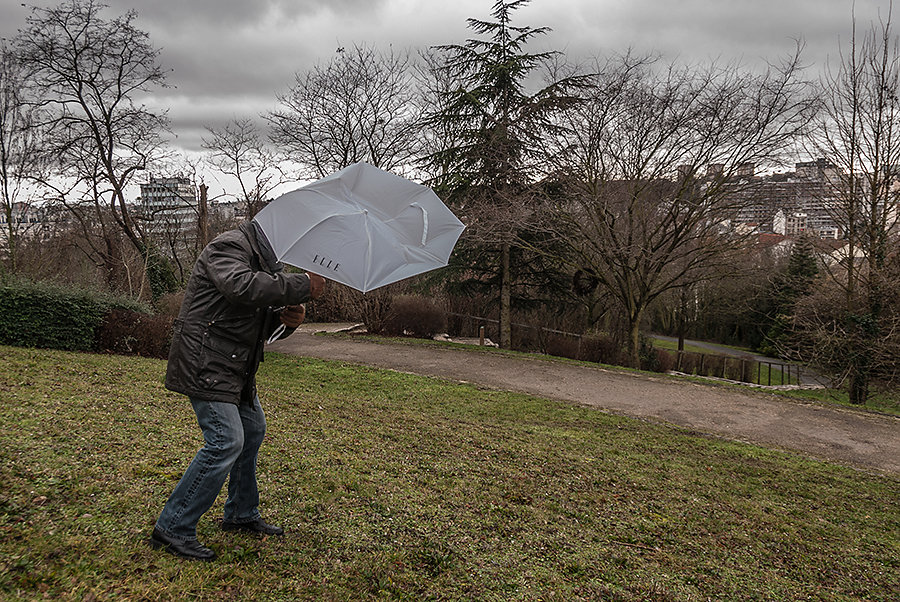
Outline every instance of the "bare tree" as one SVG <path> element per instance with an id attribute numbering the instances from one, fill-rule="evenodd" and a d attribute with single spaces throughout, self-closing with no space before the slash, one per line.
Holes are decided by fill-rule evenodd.
<path id="1" fill-rule="evenodd" d="M 101 14 L 106 6 L 93 0 L 71 0 L 53 8 L 33 8 L 15 42 L 15 49 L 27 76 L 28 88 L 49 117 L 42 123 L 50 133 L 50 150 L 62 175 L 81 184 L 81 191 L 88 196 L 97 195 L 93 200 L 97 207 L 104 206 L 106 213 L 140 255 L 147 257 L 151 287 L 157 295 L 171 281 L 171 273 L 147 242 L 127 203 L 126 190 L 138 172 L 144 169 L 160 150 L 162 132 L 167 124 L 165 116 L 154 112 L 140 102 L 143 96 L 165 85 L 165 72 L 158 64 L 158 50 L 153 47 L 146 33 L 134 27 L 135 11 L 108 20 Z"/>
<path id="2" fill-rule="evenodd" d="M 729 272 L 729 254 L 739 249 L 740 240 L 727 227 L 741 205 L 741 192 L 755 181 L 743 175 L 751 165 L 772 165 L 807 128 L 817 104 L 800 77 L 799 52 L 760 74 L 747 73 L 735 65 L 699 67 L 671 65 L 663 68 L 655 59 L 625 55 L 598 66 L 598 74 L 585 100 L 566 113 L 563 133 L 550 143 L 549 154 L 558 160 L 556 175 L 566 190 L 547 218 L 566 251 L 559 261 L 587 274 L 614 299 L 626 321 L 628 355 L 632 364 L 639 365 L 640 329 L 647 308 L 666 291 L 688 286 Z"/>
<path id="3" fill-rule="evenodd" d="M 292 160 L 305 168 L 309 177 L 319 178 L 356 162 L 364 161 L 386 170 L 403 170 L 419 156 L 420 106 L 413 101 L 416 93 L 408 54 L 393 51 L 382 52 L 371 47 L 355 46 L 348 49 L 341 48 L 329 62 L 297 75 L 295 83 L 288 93 L 277 97 L 281 107 L 265 116 L 272 128 L 271 139 Z"/>
<path id="4" fill-rule="evenodd" d="M 237 180 L 241 192 L 238 200 L 244 205 L 247 217 L 252 217 L 263 207 L 269 196 L 277 187 L 290 180 L 283 167 L 284 161 L 282 157 L 268 146 L 251 119 L 247 118 L 237 118 L 220 128 L 207 127 L 209 136 L 203 138 L 203 146 L 209 153 L 209 162 L 220 172 Z"/>
<path id="5" fill-rule="evenodd" d="M 10 272 L 17 272 L 19 239 L 26 233 L 27 224 L 21 223 L 34 203 L 36 191 L 30 184 L 44 175 L 45 161 L 41 153 L 43 145 L 42 130 L 37 127 L 38 111 L 26 101 L 22 90 L 25 84 L 23 71 L 17 59 L 4 43 L 0 43 L 0 200 L 6 225 L 3 235 L 7 247 Z"/>
<path id="6" fill-rule="evenodd" d="M 900 47 L 891 27 L 890 9 L 885 19 L 858 38 L 855 17 L 847 53 L 842 52 L 839 64 L 824 77 L 825 114 L 817 128 L 815 152 L 835 168 L 831 170 L 832 188 L 838 193 L 829 205 L 833 219 L 841 226 L 847 244 L 842 253 L 842 260 L 829 266 L 832 285 L 842 291 L 843 312 L 803 312 L 797 327 L 806 343 L 803 352 L 807 358 L 826 367 L 848 385 L 852 403 L 864 404 L 869 394 L 869 382 L 872 377 L 896 377 L 898 370 L 897 356 L 890 353 L 898 347 L 895 299 L 897 290 L 898 193 L 900 178 Z M 822 304 L 834 308 L 832 294 Z M 834 349 L 843 349 L 842 353 L 834 355 Z"/>
<path id="7" fill-rule="evenodd" d="M 801 359 L 809 361 L 837 384 L 845 386 L 852 403 L 864 405 L 874 390 L 896 391 L 900 376 L 900 303 L 896 293 L 900 286 L 900 256 L 893 252 L 880 280 L 896 294 L 885 297 L 880 304 L 877 319 L 867 313 L 847 314 L 846 284 L 830 280 L 824 281 L 808 296 L 800 298 L 793 308 L 791 326 L 792 350 L 799 350 Z"/>

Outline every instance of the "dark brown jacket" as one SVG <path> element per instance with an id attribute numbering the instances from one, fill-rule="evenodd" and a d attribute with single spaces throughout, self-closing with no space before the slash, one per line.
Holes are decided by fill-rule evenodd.
<path id="1" fill-rule="evenodd" d="M 299 304 L 309 299 L 310 286 L 307 274 L 285 274 L 262 234 L 252 222 L 245 222 L 236 229 L 224 233 L 207 245 L 196 262 L 189 280 L 178 318 L 175 322 L 165 382 L 167 388 L 195 399 L 228 402 L 238 404 L 251 402 L 256 394 L 255 376 L 263 355 L 264 342 L 280 324 L 279 313 L 282 306 Z"/>

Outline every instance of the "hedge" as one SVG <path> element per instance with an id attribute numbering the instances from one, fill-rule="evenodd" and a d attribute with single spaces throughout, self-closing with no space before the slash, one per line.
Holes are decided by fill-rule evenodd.
<path id="1" fill-rule="evenodd" d="M 98 331 L 106 316 L 114 307 L 136 312 L 145 310 L 144 306 L 132 301 L 46 283 L 37 283 L 26 281 L 8 280 L 0 283 L 0 344 L 6 345 L 57 349 L 75 351 L 98 351 Z"/>

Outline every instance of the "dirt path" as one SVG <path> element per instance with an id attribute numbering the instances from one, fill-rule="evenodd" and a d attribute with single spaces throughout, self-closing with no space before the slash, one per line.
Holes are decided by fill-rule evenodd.
<path id="1" fill-rule="evenodd" d="M 900 474 L 900 418 L 797 402 L 763 393 L 737 391 L 722 387 L 580 365 L 540 358 L 516 357 L 487 353 L 472 353 L 463 349 L 362 341 L 346 337 L 317 336 L 301 331 L 268 347 L 272 351 L 373 366 L 474 384 L 489 388 L 529 393 L 537 396 L 594 406 L 615 413 L 673 425 L 718 436 L 801 453 L 809 456 L 894 475 Z"/>

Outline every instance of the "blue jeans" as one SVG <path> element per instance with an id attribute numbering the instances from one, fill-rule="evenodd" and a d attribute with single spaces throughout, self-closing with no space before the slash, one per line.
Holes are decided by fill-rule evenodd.
<path id="1" fill-rule="evenodd" d="M 205 441 L 204 447 L 199 450 L 169 498 L 155 525 L 169 536 L 184 539 L 196 539 L 196 527 L 201 516 L 211 508 L 228 477 L 228 495 L 224 508 L 224 520 L 238 523 L 251 522 L 260 517 L 258 509 L 259 497 L 256 476 L 257 456 L 266 431 L 265 417 L 257 396 L 251 405 L 190 399 Z"/>

